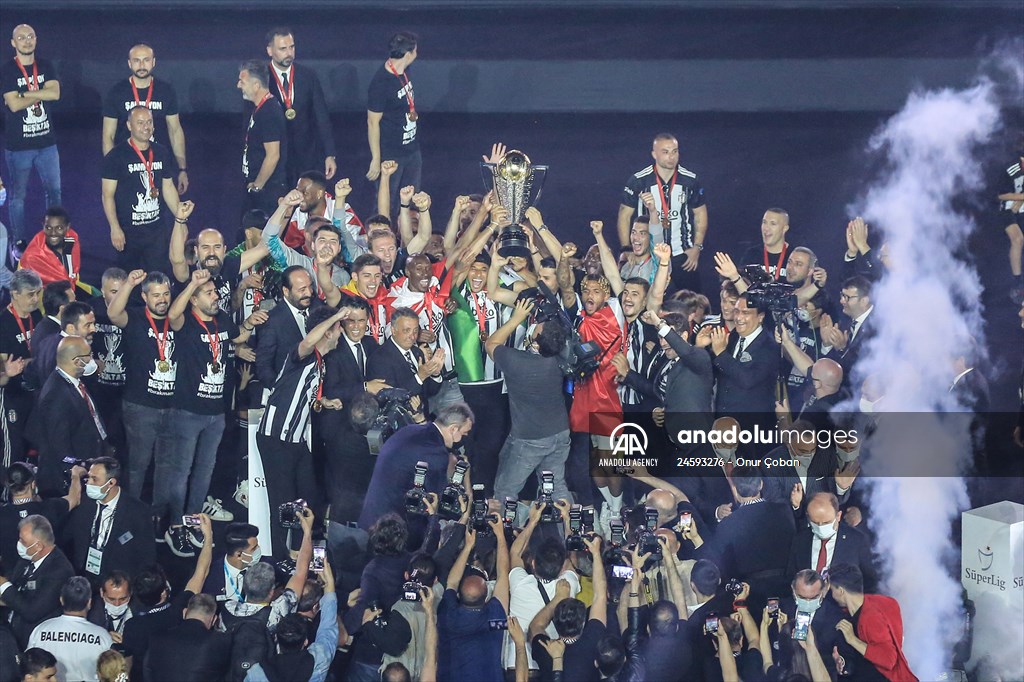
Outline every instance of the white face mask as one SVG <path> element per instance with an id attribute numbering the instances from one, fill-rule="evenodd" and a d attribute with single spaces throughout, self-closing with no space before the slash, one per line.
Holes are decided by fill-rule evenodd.
<path id="1" fill-rule="evenodd" d="M 26 547 L 20 540 L 17 543 L 17 554 L 23 559 L 29 561 L 34 561 L 34 556 L 39 552 L 31 553 L 30 550 L 40 543 L 38 541 Z"/>
<path id="2" fill-rule="evenodd" d="M 845 464 L 851 462 L 859 457 L 860 450 L 859 446 L 853 450 L 848 452 L 837 445 L 836 450 L 837 457 L 840 462 Z"/>
<path id="3" fill-rule="evenodd" d="M 859 409 L 862 413 L 869 414 L 875 412 L 875 406 L 879 400 L 874 401 L 870 401 L 863 397 L 861 397 L 859 401 Z"/>
<path id="4" fill-rule="evenodd" d="M 257 545 L 251 554 L 246 552 L 240 552 L 242 562 L 247 568 L 252 565 L 260 561 L 262 557 L 261 549 L 259 545 Z M 244 559 L 249 556 L 248 560 Z"/>
<path id="5" fill-rule="evenodd" d="M 111 616 L 115 618 L 119 618 L 125 614 L 129 607 L 129 602 L 126 601 L 120 605 L 116 606 L 104 601 L 105 611 Z"/>
<path id="6" fill-rule="evenodd" d="M 810 313 L 806 309 L 798 308 L 795 312 L 798 319 L 803 322 L 807 322 L 810 321 L 811 317 Z"/>
<path id="7" fill-rule="evenodd" d="M 83 376 L 92 376 L 97 372 L 98 368 L 97 362 L 94 358 L 90 358 L 89 362 L 83 369 Z"/>
<path id="8" fill-rule="evenodd" d="M 822 540 L 827 540 L 833 537 L 837 531 L 834 526 L 834 522 L 826 524 L 818 524 L 810 523 L 810 526 L 814 535 Z"/>
<path id="9" fill-rule="evenodd" d="M 802 598 L 794 594 L 794 598 L 796 603 L 796 610 L 813 614 L 821 606 L 822 600 L 821 598 L 807 599 Z"/>
<path id="10" fill-rule="evenodd" d="M 95 500 L 100 500 L 104 498 L 109 490 L 109 488 L 105 489 L 111 481 L 108 481 L 102 485 L 86 484 L 86 493 L 89 498 Z"/>
<path id="11" fill-rule="evenodd" d="M 732 462 L 735 458 L 737 448 L 713 447 L 716 454 L 727 462 Z"/>

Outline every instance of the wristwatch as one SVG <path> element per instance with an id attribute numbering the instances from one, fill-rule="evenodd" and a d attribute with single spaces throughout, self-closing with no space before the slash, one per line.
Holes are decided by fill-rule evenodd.
<path id="1" fill-rule="evenodd" d="M 705 250 L 704 249 L 704 247 L 702 243 L 700 244 L 693 244 L 701 251 Z"/>

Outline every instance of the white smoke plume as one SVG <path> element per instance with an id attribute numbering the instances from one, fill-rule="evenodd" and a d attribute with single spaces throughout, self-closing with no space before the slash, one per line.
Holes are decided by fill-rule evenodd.
<path id="1" fill-rule="evenodd" d="M 918 413 L 912 420 L 893 414 L 868 445 L 874 456 L 870 486 L 871 511 L 880 555 L 884 563 L 885 591 L 900 602 L 904 624 L 904 651 L 912 669 L 921 680 L 936 680 L 949 667 L 953 644 L 961 637 L 961 585 L 949 567 L 957 565 L 950 524 L 969 503 L 962 474 L 970 459 L 970 437 L 964 420 L 943 420 L 938 412 L 957 409 L 948 391 L 954 373 L 952 361 L 969 347 L 971 338 L 984 348 L 980 281 L 972 260 L 964 257 L 975 220 L 958 209 L 962 197 L 976 197 L 983 187 L 981 148 L 1001 130 L 999 89 L 991 78 L 981 76 L 971 87 L 912 93 L 903 108 L 880 128 L 870 141 L 870 152 L 883 156 L 886 169 L 853 210 L 885 235 L 891 267 L 872 292 L 874 326 L 879 333 L 854 370 L 854 386 L 867 376 L 879 377 L 884 386 L 886 413 Z M 1019 46 L 1012 63 L 1020 63 Z"/>

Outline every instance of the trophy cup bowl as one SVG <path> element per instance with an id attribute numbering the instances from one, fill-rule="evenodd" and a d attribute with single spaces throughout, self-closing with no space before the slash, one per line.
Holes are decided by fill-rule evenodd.
<path id="1" fill-rule="evenodd" d="M 527 234 L 520 225 L 524 218 L 526 209 L 537 202 L 547 170 L 546 166 L 533 165 L 525 153 L 518 150 L 508 150 L 496 164 L 483 164 L 484 169 L 485 184 L 489 184 L 498 205 L 506 209 L 510 223 L 499 236 L 499 254 L 508 257 L 530 258 L 530 248 Z"/>

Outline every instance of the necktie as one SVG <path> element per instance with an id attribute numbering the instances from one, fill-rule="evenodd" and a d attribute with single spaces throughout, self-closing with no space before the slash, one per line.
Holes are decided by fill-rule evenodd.
<path id="1" fill-rule="evenodd" d="M 418 372 L 418 367 L 411 352 L 406 350 L 405 355 L 408 363 L 410 367 L 414 374 Z"/>
<path id="2" fill-rule="evenodd" d="M 105 441 L 107 438 L 107 434 L 101 421 L 96 411 L 83 382 L 79 381 L 78 386 L 79 391 L 86 403 L 90 414 L 93 420 L 101 439 Z"/>
<path id="3" fill-rule="evenodd" d="M 100 549 L 99 545 L 99 541 L 100 527 L 101 529 L 103 515 L 108 505 L 101 503 L 97 505 L 97 514 L 91 532 L 91 546 Z"/>
<path id="4" fill-rule="evenodd" d="M 364 352 L 362 347 L 361 342 L 357 342 L 355 345 L 357 363 L 360 369 L 361 375 L 365 377 L 365 359 Z"/>
<path id="5" fill-rule="evenodd" d="M 634 358 L 638 357 L 641 351 L 641 347 L 639 335 L 639 331 L 640 321 L 634 321 L 630 326 L 630 339 L 629 343 Z"/>
<path id="6" fill-rule="evenodd" d="M 826 566 L 827 560 L 827 550 L 828 540 L 820 540 L 820 548 L 817 559 L 816 568 L 815 570 L 820 574 Z"/>
<path id="7" fill-rule="evenodd" d="M 736 348 L 736 352 L 734 356 L 737 359 L 741 357 L 744 349 L 746 339 L 744 337 L 740 337 L 737 344 Z"/>
<path id="8" fill-rule="evenodd" d="M 850 331 L 850 342 L 852 342 L 856 335 L 859 329 L 859 321 L 854 320 L 851 326 Z"/>
<path id="9" fill-rule="evenodd" d="M 288 72 L 284 72 L 282 75 L 282 94 L 287 95 L 289 89 L 288 76 Z"/>

